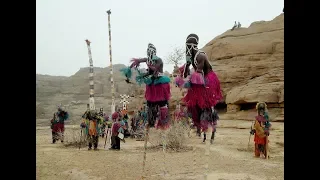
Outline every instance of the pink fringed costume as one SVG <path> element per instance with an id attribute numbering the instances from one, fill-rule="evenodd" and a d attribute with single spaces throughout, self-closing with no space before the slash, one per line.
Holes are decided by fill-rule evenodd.
<path id="1" fill-rule="evenodd" d="M 220 82 L 216 74 L 213 72 L 212 67 L 208 61 L 206 54 L 202 51 L 197 49 L 197 43 L 198 39 L 194 37 L 189 37 L 186 44 L 187 46 L 187 63 L 180 68 L 180 76 L 176 78 L 176 84 L 180 87 L 188 88 L 187 93 L 183 99 L 186 104 L 188 108 L 189 113 L 191 113 L 194 125 L 199 129 L 200 128 L 205 132 L 209 126 L 214 127 L 214 116 L 213 114 L 214 110 L 214 106 L 222 99 L 222 95 L 220 86 Z M 190 74 L 189 65 L 191 64 L 195 70 L 194 72 Z"/>

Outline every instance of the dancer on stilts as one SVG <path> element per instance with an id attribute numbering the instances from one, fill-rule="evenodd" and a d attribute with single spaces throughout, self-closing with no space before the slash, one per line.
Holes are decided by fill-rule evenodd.
<path id="1" fill-rule="evenodd" d="M 198 49 L 199 37 L 195 34 L 189 34 L 186 40 L 186 64 L 182 67 L 184 68 L 183 72 L 182 77 L 177 77 L 176 81 L 179 87 L 183 87 L 188 88 L 187 93 L 183 99 L 187 106 L 189 111 L 192 115 L 192 119 L 197 129 L 201 128 L 203 132 L 206 132 L 209 137 L 211 136 L 214 120 L 213 111 L 214 113 L 214 106 L 222 99 L 222 95 L 220 87 L 220 82 L 217 76 L 213 71 L 212 67 L 210 64 L 206 53 Z M 206 171 L 205 178 L 207 178 L 210 146 L 209 142 L 207 141 L 206 155 L 207 155 Z M 196 71 L 190 74 L 190 64 Z M 187 81 L 182 78 L 187 78 L 188 75 L 190 75 Z"/>
<path id="2" fill-rule="evenodd" d="M 132 63 L 129 68 L 126 68 L 121 70 L 127 78 L 126 82 L 130 82 L 129 80 L 131 77 L 131 68 L 135 67 L 138 72 L 136 79 L 137 83 L 141 84 L 145 82 L 146 86 L 145 97 L 147 101 L 147 120 L 145 136 L 145 145 L 143 167 L 143 174 L 144 172 L 146 156 L 147 143 L 148 139 L 149 129 L 154 127 L 157 129 L 166 130 L 170 125 L 169 119 L 168 104 L 171 95 L 170 90 L 170 78 L 163 74 L 163 63 L 162 59 L 156 56 L 156 48 L 153 44 L 149 43 L 147 50 L 147 58 L 136 58 L 132 60 Z M 148 67 L 148 71 L 145 73 L 141 73 L 138 68 L 140 63 L 146 63 Z M 165 133 L 163 131 L 162 135 L 163 141 L 163 151 L 165 157 L 166 143 Z M 165 158 L 164 161 L 165 164 Z"/>
<path id="3" fill-rule="evenodd" d="M 213 113 L 213 120 L 212 133 L 210 141 L 210 142 L 212 145 L 215 137 L 217 122 L 219 119 L 219 117 L 217 112 L 214 108 Z M 207 141 L 206 140 L 206 133 L 204 132 L 203 142 Z"/>

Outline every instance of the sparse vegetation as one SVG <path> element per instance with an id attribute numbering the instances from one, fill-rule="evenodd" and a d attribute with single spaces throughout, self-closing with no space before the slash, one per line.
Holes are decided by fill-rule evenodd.
<path id="1" fill-rule="evenodd" d="M 176 65 L 173 67 L 178 67 L 178 66 L 182 61 L 185 56 L 185 50 L 182 48 L 177 47 L 175 48 L 174 48 L 172 52 L 166 57 L 166 60 L 168 64 L 172 64 Z"/>
<path id="2" fill-rule="evenodd" d="M 64 137 L 64 146 L 67 147 L 82 148 L 87 146 L 87 140 L 83 132 L 81 137 L 81 130 L 76 128 L 73 128 L 68 131 L 65 132 Z"/>
<path id="3" fill-rule="evenodd" d="M 151 129 L 150 134 L 149 142 L 153 145 L 148 148 L 151 149 L 162 149 L 162 137 L 163 133 L 165 133 L 166 139 L 166 149 L 170 151 L 182 151 L 191 150 L 192 148 L 187 146 L 188 134 L 189 131 L 190 133 L 190 128 L 181 122 L 174 122 L 176 123 L 172 123 L 170 128 L 165 131 L 155 130 Z"/>

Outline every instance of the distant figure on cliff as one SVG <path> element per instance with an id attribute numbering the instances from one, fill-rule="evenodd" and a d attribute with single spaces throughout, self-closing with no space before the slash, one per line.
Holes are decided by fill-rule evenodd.
<path id="1" fill-rule="evenodd" d="M 231 31 L 235 29 L 237 26 L 237 22 L 235 20 L 235 23 L 231 30 Z"/>
<path id="2" fill-rule="evenodd" d="M 237 28 L 241 28 L 241 25 L 239 21 L 237 27 Z"/>

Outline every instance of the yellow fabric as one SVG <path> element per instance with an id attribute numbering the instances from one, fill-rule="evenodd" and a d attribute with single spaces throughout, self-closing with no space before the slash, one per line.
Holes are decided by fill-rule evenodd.
<path id="1" fill-rule="evenodd" d="M 266 136 L 264 132 L 264 129 L 263 128 L 257 120 L 256 120 L 254 124 L 254 128 L 258 137 L 261 138 L 267 137 Z"/>
<path id="2" fill-rule="evenodd" d="M 121 112 L 123 116 L 126 114 L 127 114 L 127 110 L 122 110 Z"/>
<path id="3" fill-rule="evenodd" d="M 89 121 L 89 134 L 90 136 L 94 136 L 98 135 L 97 130 L 97 121 Z"/>

